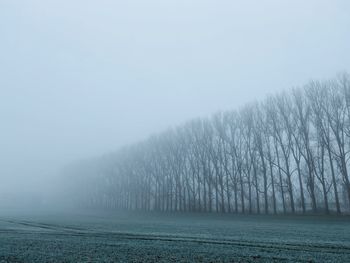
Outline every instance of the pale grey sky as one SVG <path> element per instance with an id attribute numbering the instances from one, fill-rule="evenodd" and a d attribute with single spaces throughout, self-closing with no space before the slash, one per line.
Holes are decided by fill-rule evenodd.
<path id="1" fill-rule="evenodd" d="M 246 102 L 263 99 L 266 94 L 273 93 L 303 84 L 311 79 L 325 79 L 333 76 L 338 72 L 350 70 L 350 1 L 294 0 L 265 1 L 145 0 L 136 1 L 98 0 L 37 0 L 29 1 L 0 0 L 0 191 L 36 189 L 61 166 L 73 160 L 98 155 L 115 150 L 120 146 L 144 139 L 151 134 L 198 116 L 206 116 L 219 110 L 234 109 Z"/>

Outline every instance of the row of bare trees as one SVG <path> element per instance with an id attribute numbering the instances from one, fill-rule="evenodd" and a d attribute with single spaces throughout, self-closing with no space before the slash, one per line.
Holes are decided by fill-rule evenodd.
<path id="1" fill-rule="evenodd" d="M 247 105 L 238 111 L 218 113 L 211 118 L 193 120 L 182 126 L 152 137 L 145 141 L 122 149 L 116 153 L 71 167 L 68 172 L 74 175 L 76 182 L 69 190 L 75 193 L 75 198 L 81 205 L 105 208 L 137 210 L 174 211 L 199 211 L 229 213 L 304 213 L 309 212 L 340 213 L 349 212 L 350 198 L 349 164 L 350 154 L 350 77 L 344 74 L 333 80 L 321 82 L 311 82 L 303 88 L 295 89 L 290 92 L 267 98 L 263 102 Z"/>

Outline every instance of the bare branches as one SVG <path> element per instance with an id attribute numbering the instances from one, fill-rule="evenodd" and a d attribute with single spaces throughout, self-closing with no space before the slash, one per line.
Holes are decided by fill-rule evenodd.
<path id="1" fill-rule="evenodd" d="M 80 164 L 69 172 L 82 182 L 84 189 L 79 201 L 86 205 L 129 209 L 167 211 L 192 211 L 258 213 L 276 213 L 280 211 L 292 213 L 323 210 L 326 214 L 332 210 L 338 213 L 349 209 L 350 199 L 350 185 L 348 172 L 350 159 L 350 77 L 345 74 L 335 80 L 323 82 L 312 81 L 302 89 L 297 89 L 268 98 L 261 103 L 250 104 L 238 111 L 218 113 L 207 119 L 195 119 L 176 129 L 170 129 L 141 143 L 123 149 L 107 158 L 92 161 L 93 165 Z"/>

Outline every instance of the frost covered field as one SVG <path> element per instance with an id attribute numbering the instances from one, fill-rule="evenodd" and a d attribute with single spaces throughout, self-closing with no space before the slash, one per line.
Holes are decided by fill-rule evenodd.
<path id="1" fill-rule="evenodd" d="M 350 219 L 346 217 L 337 218 L 308 216 L 304 217 L 290 217 L 209 215 L 197 214 L 188 215 L 174 214 L 149 214 L 125 213 L 119 214 L 102 212 L 97 215 L 86 213 L 75 213 L 74 216 L 51 213 L 44 216 L 39 214 L 33 215 L 0 215 L 0 262 L 155 262 L 350 262 Z"/>

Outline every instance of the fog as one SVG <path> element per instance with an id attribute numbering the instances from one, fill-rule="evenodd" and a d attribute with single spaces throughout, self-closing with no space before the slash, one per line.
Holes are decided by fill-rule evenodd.
<path id="1" fill-rule="evenodd" d="M 302 85 L 313 79 L 327 79 L 339 72 L 350 70 L 350 3 L 346 1 L 181 1 L 177 0 L 161 1 L 82 1 L 20 1 L 2 0 L 0 7 L 0 196 L 17 195 L 19 200 L 28 195 L 44 195 L 55 187 L 54 183 L 62 167 L 69 163 L 114 151 L 121 147 L 144 139 L 169 127 L 179 125 L 192 118 L 210 115 L 221 110 L 235 109 L 248 102 L 259 100 L 268 95 Z"/>

